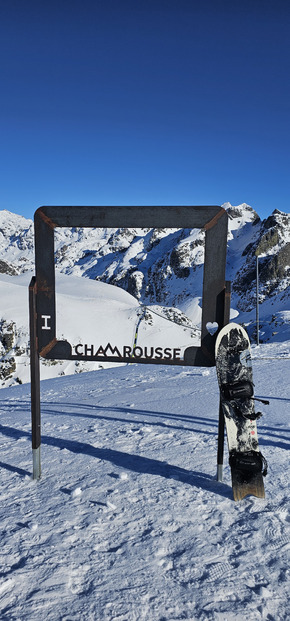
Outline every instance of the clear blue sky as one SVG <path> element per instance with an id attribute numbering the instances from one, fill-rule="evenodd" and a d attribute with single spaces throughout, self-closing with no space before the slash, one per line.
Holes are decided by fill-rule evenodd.
<path id="1" fill-rule="evenodd" d="M 30 217 L 39 205 L 214 204 L 247 202 L 264 218 L 276 208 L 289 212 L 290 203 L 290 0 L 0 0 L 0 124 L 0 207 Z"/>

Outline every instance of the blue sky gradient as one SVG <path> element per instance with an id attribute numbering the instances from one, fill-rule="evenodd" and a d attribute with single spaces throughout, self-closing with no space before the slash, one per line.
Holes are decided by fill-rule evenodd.
<path id="1" fill-rule="evenodd" d="M 214 204 L 248 202 L 263 219 L 276 208 L 289 212 L 290 203 L 289 158 L 290 129 L 290 1 L 277 0 L 59 0 L 4 0 L 0 5 L 0 69 L 1 87 L 0 110 L 0 158 L 1 182 L 0 207 L 31 218 L 39 205 Z"/>

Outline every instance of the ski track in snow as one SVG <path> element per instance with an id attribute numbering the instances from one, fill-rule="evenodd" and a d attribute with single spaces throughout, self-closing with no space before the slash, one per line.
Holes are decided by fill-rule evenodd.
<path id="1" fill-rule="evenodd" d="M 260 447 L 269 462 L 269 473 L 265 481 L 266 499 L 247 498 L 237 504 L 233 502 L 226 448 L 223 484 L 215 481 L 219 398 L 215 370 L 127 366 L 42 382 L 42 479 L 37 482 L 32 480 L 29 384 L 1 390 L 1 531 L 0 595 L 1 621 L 31 621 L 42 619 L 49 621 L 175 621 L 179 620 L 224 621 L 286 621 L 289 617 L 289 546 L 288 458 L 290 423 L 286 413 L 290 398 L 280 380 L 289 373 L 289 360 L 254 360 L 254 378 L 257 395 L 269 397 L 271 402 L 258 426 Z"/>

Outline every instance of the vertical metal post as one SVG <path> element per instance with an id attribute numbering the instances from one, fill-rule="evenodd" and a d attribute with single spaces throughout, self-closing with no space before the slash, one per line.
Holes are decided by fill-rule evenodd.
<path id="1" fill-rule="evenodd" d="M 218 434 L 218 440 L 217 463 L 217 481 L 222 483 L 223 479 L 223 471 L 224 449 L 224 441 L 225 425 L 224 416 L 220 399 L 219 407 L 219 411 Z"/>
<path id="2" fill-rule="evenodd" d="M 40 395 L 40 366 L 37 342 L 37 322 L 36 303 L 37 287 L 36 278 L 33 277 L 29 286 L 29 301 L 30 335 L 30 365 L 31 387 L 31 411 L 32 433 L 33 472 L 33 479 L 39 479 L 41 475 L 41 461 L 40 457 L 41 437 Z"/>
<path id="3" fill-rule="evenodd" d="M 225 425 L 224 416 L 220 398 L 219 409 L 218 436 L 217 464 L 217 481 L 222 483 L 223 477 L 223 470 L 224 448 L 224 443 Z M 224 300 L 223 327 L 229 323 L 230 315 L 231 286 L 231 281 L 225 281 Z"/>
<path id="4" fill-rule="evenodd" d="M 259 270 L 258 259 L 258 255 L 256 255 L 256 325 L 257 335 L 256 339 L 257 341 L 257 345 L 259 345 Z"/>

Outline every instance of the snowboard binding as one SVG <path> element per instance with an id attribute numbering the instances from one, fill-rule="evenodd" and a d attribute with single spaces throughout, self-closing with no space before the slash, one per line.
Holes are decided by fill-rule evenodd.
<path id="1" fill-rule="evenodd" d="M 262 476 L 266 476 L 268 467 L 267 462 L 265 458 L 260 451 L 256 451 L 252 450 L 244 452 L 239 452 L 235 450 L 230 452 L 229 462 L 230 466 L 240 475 L 244 482 L 246 482 L 255 475 L 262 474 Z"/>
<path id="2" fill-rule="evenodd" d="M 226 384 L 222 385 L 222 393 L 225 398 L 230 401 L 239 398 L 244 398 L 242 399 L 248 398 L 248 399 L 252 397 L 254 393 L 253 383 L 249 381 L 243 381 L 230 384 Z"/>
<path id="3" fill-rule="evenodd" d="M 239 399 L 245 400 L 246 399 L 250 399 L 262 402 L 263 404 L 268 405 L 270 401 L 254 397 L 254 384 L 250 381 L 245 380 L 229 384 L 223 384 L 221 388 L 221 392 L 223 397 L 228 401 L 233 401 Z M 252 411 L 248 414 L 242 411 L 242 415 L 246 418 L 253 420 L 260 418 L 263 414 L 261 412 L 257 412 Z"/>

